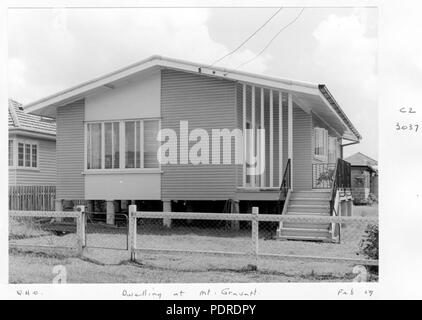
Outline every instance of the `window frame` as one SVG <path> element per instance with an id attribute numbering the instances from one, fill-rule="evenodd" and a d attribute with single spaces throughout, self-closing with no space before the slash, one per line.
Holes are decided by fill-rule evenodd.
<path id="1" fill-rule="evenodd" d="M 9 169 L 26 170 L 31 170 L 40 171 L 40 152 L 39 141 L 32 139 L 18 138 L 9 138 L 8 141 L 13 141 L 12 146 L 13 146 L 12 151 L 13 153 L 12 158 L 13 164 L 9 166 L 8 165 Z M 21 167 L 19 164 L 19 150 L 18 148 L 20 142 L 24 145 L 23 164 Z M 25 166 L 25 160 L 26 149 L 25 145 L 30 144 L 30 156 L 29 160 L 30 162 L 30 166 Z M 37 155 L 36 160 L 36 166 L 33 166 L 33 147 L 36 146 Z"/>
<path id="2" fill-rule="evenodd" d="M 324 128 L 318 127 L 314 127 L 313 151 L 313 157 L 318 160 L 323 162 L 327 162 L 328 160 L 328 147 L 329 141 L 328 130 Z M 323 154 L 316 154 L 316 143 L 318 134 L 318 130 L 319 131 L 323 133 L 322 142 Z"/>
<path id="3" fill-rule="evenodd" d="M 13 168 L 14 167 L 16 163 L 15 156 L 16 151 L 15 144 L 15 139 L 8 139 L 8 166 L 9 168 Z M 12 151 L 9 150 L 10 146 L 10 142 L 11 142 Z M 10 165 L 10 159 L 12 163 Z M 11 156 L 11 160 L 10 158 Z"/>
<path id="4" fill-rule="evenodd" d="M 151 117 L 147 118 L 141 118 L 127 119 L 84 121 L 84 169 L 83 174 L 90 174 L 135 173 L 161 173 L 161 165 L 159 162 L 157 168 L 144 168 L 144 127 L 143 122 L 153 120 L 158 121 L 158 131 L 161 131 L 161 118 L 157 117 Z M 140 137 L 142 140 L 140 144 L 140 148 L 141 156 L 140 160 L 141 168 L 126 168 L 126 154 L 125 150 L 126 146 L 125 127 L 126 122 L 135 122 L 140 120 Z M 115 122 L 119 123 L 119 168 L 105 168 L 105 123 L 115 123 Z M 87 142 L 88 124 L 92 124 L 97 123 L 101 124 L 101 141 L 102 145 L 101 152 L 101 168 L 97 169 L 88 169 L 87 166 L 88 146 Z"/>

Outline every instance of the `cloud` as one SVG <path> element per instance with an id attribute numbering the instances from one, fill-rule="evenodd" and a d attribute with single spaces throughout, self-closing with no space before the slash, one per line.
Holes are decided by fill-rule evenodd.
<path id="1" fill-rule="evenodd" d="M 209 64 L 229 52 L 229 48 L 211 38 L 207 24 L 209 13 L 208 9 L 154 9 L 103 9 L 99 10 L 81 9 L 38 10 L 12 11 L 9 15 L 9 71 L 11 75 L 9 86 L 10 95 L 24 102 L 29 102 L 70 86 L 157 54 Z M 243 49 L 219 66 L 236 65 L 254 56 L 252 51 Z M 261 72 L 265 70 L 267 59 L 261 56 L 250 71 Z"/>
<path id="2" fill-rule="evenodd" d="M 315 63 L 321 67 L 325 68 L 327 74 L 335 75 L 334 79 L 338 80 L 343 84 L 363 91 L 363 93 L 368 99 L 376 99 L 376 87 L 377 83 L 376 74 L 376 58 L 377 42 L 375 37 L 365 37 L 366 27 L 359 16 L 353 14 L 346 17 L 341 17 L 334 15 L 330 15 L 326 20 L 322 21 L 313 34 L 318 43 L 314 56 Z M 342 70 L 343 77 L 337 73 Z"/>
<path id="3" fill-rule="evenodd" d="M 314 38 L 317 43 L 313 56 L 314 63 L 320 71 L 321 80 L 326 83 L 343 109 L 362 135 L 362 142 L 358 145 L 345 148 L 345 155 L 360 151 L 377 158 L 378 154 L 378 134 L 377 85 L 377 40 L 374 30 L 371 31 L 368 25 L 372 20 L 368 18 L 367 11 L 355 10 L 349 16 L 330 15 L 320 23 L 313 33 Z"/>

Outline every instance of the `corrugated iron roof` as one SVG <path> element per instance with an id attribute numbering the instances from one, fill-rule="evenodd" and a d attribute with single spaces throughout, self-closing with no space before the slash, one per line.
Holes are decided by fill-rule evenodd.
<path id="1" fill-rule="evenodd" d="M 48 118 L 26 113 L 24 111 L 21 104 L 15 100 L 9 99 L 8 106 L 8 124 L 9 130 L 14 129 L 28 130 L 33 132 L 51 135 L 56 135 L 56 123 L 54 119 Z"/>

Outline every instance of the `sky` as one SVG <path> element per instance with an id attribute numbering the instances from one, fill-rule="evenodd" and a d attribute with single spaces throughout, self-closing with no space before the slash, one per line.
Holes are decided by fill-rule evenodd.
<path id="1" fill-rule="evenodd" d="M 133 9 L 10 9 L 8 15 L 8 69 L 9 97 L 25 104 L 156 54 L 202 63 L 211 64 L 238 46 L 276 12 L 278 8 L 137 8 Z M 363 137 L 360 144 L 343 148 L 345 157 L 359 151 L 378 160 L 377 61 L 378 32 L 377 27 L 377 8 L 306 8 L 296 21 L 280 33 L 265 51 L 251 62 L 243 66 L 239 70 L 327 85 L 332 94 Z M 262 50 L 280 29 L 295 19 L 300 12 L 301 8 L 283 8 L 265 27 L 236 52 L 215 65 L 234 68 L 254 57 Z"/>

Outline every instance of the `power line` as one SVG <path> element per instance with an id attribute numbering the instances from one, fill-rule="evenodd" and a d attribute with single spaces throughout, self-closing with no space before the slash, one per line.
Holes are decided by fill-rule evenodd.
<path id="1" fill-rule="evenodd" d="M 236 52 L 238 50 L 245 44 L 253 37 L 279 13 L 283 8 L 284 7 L 280 7 L 267 21 L 245 40 L 237 47 L 233 50 L 217 60 L 210 65 L 208 66 L 210 67 L 214 66 L 217 63 Z"/>
<path id="2" fill-rule="evenodd" d="M 278 36 L 279 34 L 295 22 L 297 21 L 302 14 L 305 9 L 306 8 L 302 8 L 302 9 L 296 17 L 290 22 L 286 25 L 281 28 L 275 35 L 267 44 L 262 50 L 251 59 L 237 66 L 234 70 L 236 70 L 245 65 L 251 62 L 261 55 L 271 44 Z"/>

